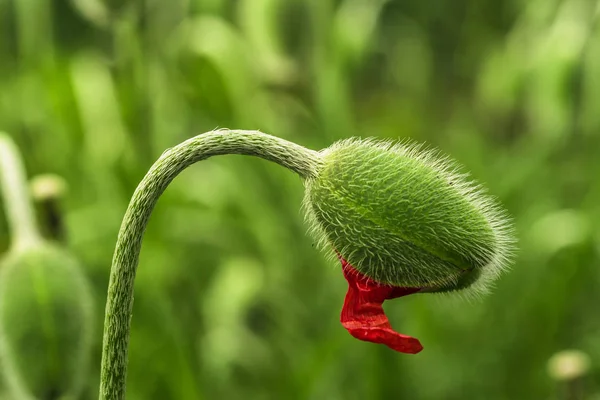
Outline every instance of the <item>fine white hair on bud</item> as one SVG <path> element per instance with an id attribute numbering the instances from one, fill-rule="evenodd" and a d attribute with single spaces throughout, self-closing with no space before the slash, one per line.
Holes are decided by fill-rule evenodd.
<path id="1" fill-rule="evenodd" d="M 483 293 L 508 265 L 516 242 L 510 218 L 497 201 L 459 170 L 458 165 L 435 150 L 426 149 L 418 144 L 352 138 L 337 142 L 320 152 L 322 161 L 315 175 L 306 181 L 304 208 L 313 233 L 321 245 L 332 254 L 331 247 L 359 271 L 375 281 L 396 286 L 419 288 L 434 292 L 447 292 L 469 288 L 472 293 Z"/>

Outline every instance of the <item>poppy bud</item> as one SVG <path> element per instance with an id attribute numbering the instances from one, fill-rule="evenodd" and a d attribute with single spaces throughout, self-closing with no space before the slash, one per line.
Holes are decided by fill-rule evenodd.
<path id="1" fill-rule="evenodd" d="M 13 395 L 19 398 L 78 398 L 87 377 L 91 343 L 92 307 L 90 289 L 77 261 L 66 252 L 54 245 L 44 243 L 20 252 L 11 252 L 0 264 L 0 353 L 5 381 Z"/>
<path id="2" fill-rule="evenodd" d="M 513 242 L 510 225 L 503 211 L 480 187 L 468 181 L 466 175 L 458 173 L 450 161 L 432 151 L 424 151 L 414 145 L 393 145 L 372 140 L 349 139 L 337 143 L 321 152 L 321 163 L 313 177 L 306 180 L 305 208 L 313 229 L 324 247 L 334 249 L 340 260 L 349 286 L 341 316 L 342 325 L 357 339 L 384 344 L 399 352 L 416 353 L 423 349 L 417 339 L 393 331 L 382 307 L 385 300 L 420 292 L 444 292 L 470 288 L 482 293 L 507 264 Z"/>
<path id="3" fill-rule="evenodd" d="M 316 231 L 324 243 L 331 246 L 358 271 L 374 281 L 399 287 L 418 288 L 430 291 L 448 291 L 466 288 L 478 282 L 480 290 L 503 270 L 512 245 L 511 230 L 504 213 L 492 199 L 484 194 L 480 187 L 468 181 L 465 175 L 456 172 L 456 167 L 447 159 L 413 145 L 394 145 L 368 140 L 349 139 L 339 142 L 322 151 L 322 163 L 315 177 L 306 181 L 305 207 Z"/>

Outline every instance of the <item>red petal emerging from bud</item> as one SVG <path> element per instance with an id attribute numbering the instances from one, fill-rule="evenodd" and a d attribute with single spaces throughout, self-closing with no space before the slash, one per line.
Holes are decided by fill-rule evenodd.
<path id="1" fill-rule="evenodd" d="M 341 315 L 341 323 L 352 336 L 360 340 L 383 344 L 394 350 L 404 353 L 416 354 L 423 349 L 418 339 L 395 332 L 392 328 L 383 310 L 382 305 L 385 300 L 404 296 L 418 292 L 420 288 L 403 288 L 382 284 L 375 282 L 359 272 L 340 256 L 338 255 L 341 262 L 344 275 L 349 285 Z"/>

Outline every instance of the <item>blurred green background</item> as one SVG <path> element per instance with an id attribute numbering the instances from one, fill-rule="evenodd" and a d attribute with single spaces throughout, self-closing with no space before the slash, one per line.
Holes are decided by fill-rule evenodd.
<path id="1" fill-rule="evenodd" d="M 128 399 L 489 399 L 600 399 L 600 227 L 600 97 L 600 2 L 584 0 L 403 0 L 0 0 L 0 129 L 11 133 L 23 152 L 29 176 L 52 172 L 65 178 L 68 188 L 51 213 L 40 203 L 37 208 L 46 233 L 65 243 L 82 262 L 93 285 L 96 305 L 94 360 L 84 399 L 97 397 L 104 304 L 112 254 L 120 223 L 133 190 L 156 158 L 167 148 L 197 134 L 219 127 L 259 129 L 317 150 L 348 136 L 413 139 L 439 148 L 460 162 L 501 201 L 515 218 L 520 248 L 511 272 L 499 279 L 493 294 L 474 302 L 442 296 L 420 295 L 385 303 L 393 325 L 401 332 L 420 338 L 426 350 L 415 356 L 398 354 L 382 346 L 356 341 L 340 326 L 339 315 L 346 287 L 340 268 L 315 249 L 300 211 L 303 189 L 299 177 L 267 161 L 238 156 L 217 157 L 188 168 L 168 189 L 157 206 L 146 234 L 137 276 L 128 379 Z M 588 353 L 592 367 L 576 388 L 553 380 L 546 371 L 549 357 L 568 347 Z M 0 217 L 0 252 L 9 248 L 5 216 Z"/>

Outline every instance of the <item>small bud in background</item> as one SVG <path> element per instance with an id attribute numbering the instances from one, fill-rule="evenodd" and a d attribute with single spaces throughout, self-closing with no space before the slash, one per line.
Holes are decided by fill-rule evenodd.
<path id="1" fill-rule="evenodd" d="M 558 381 L 567 381 L 579 378 L 584 376 L 589 372 L 591 364 L 590 357 L 584 352 L 577 350 L 565 350 L 554 354 L 548 361 L 547 367 L 549 375 L 554 379 Z"/>
<path id="2" fill-rule="evenodd" d="M 34 177 L 30 182 L 30 190 L 33 200 L 39 207 L 39 215 L 41 222 L 41 228 L 48 237 L 60 242 L 64 242 L 66 238 L 64 223 L 61 206 L 61 199 L 68 190 L 68 186 L 66 182 L 62 177 L 52 174 L 45 174 Z"/>
<path id="3" fill-rule="evenodd" d="M 557 398 L 567 400 L 583 400 L 588 398 L 589 390 L 586 386 L 585 378 L 589 373 L 591 366 L 591 359 L 587 354 L 579 350 L 564 350 L 554 354 L 548 361 L 547 366 L 548 373 L 557 383 Z"/>
<path id="4" fill-rule="evenodd" d="M 49 199 L 53 199 L 62 197 L 68 189 L 66 181 L 60 176 L 53 174 L 41 174 L 43 175 L 38 175 L 32 178 L 30 182 L 31 193 L 34 200 L 39 201 L 45 201 Z"/>

